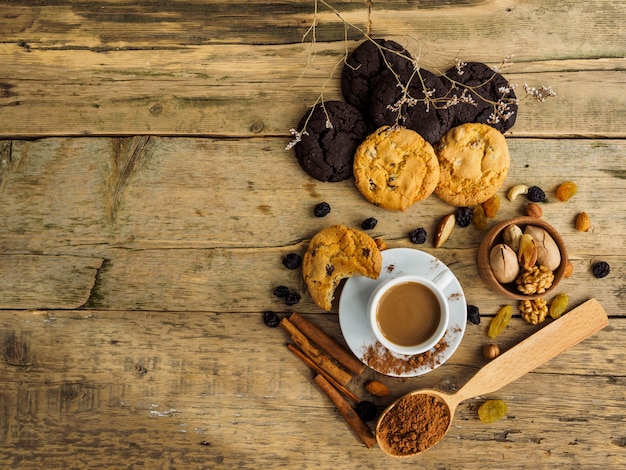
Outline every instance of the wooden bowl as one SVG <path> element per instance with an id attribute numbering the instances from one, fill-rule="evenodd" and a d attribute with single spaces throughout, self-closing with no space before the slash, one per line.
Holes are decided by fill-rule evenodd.
<path id="1" fill-rule="evenodd" d="M 481 242 L 478 252 L 478 266 L 480 274 L 486 284 L 495 292 L 506 297 L 519 300 L 526 300 L 547 297 L 557 286 L 564 276 L 565 269 L 568 261 L 566 247 L 563 239 L 554 227 L 541 219 L 530 217 L 516 217 L 497 224 L 488 231 Z M 532 225 L 540 227 L 547 231 L 554 240 L 558 247 L 561 255 L 561 263 L 558 268 L 554 271 L 554 278 L 552 286 L 543 292 L 529 295 L 521 293 L 516 289 L 515 283 L 503 284 L 496 279 L 491 269 L 489 260 L 490 252 L 493 246 L 503 242 L 502 237 L 503 230 L 511 224 L 517 224 L 523 231 L 527 225 Z"/>

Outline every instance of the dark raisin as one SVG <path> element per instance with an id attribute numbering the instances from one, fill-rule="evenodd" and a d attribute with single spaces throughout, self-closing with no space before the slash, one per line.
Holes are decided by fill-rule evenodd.
<path id="1" fill-rule="evenodd" d="M 326 268 L 326 274 L 329 276 L 331 276 L 334 271 L 335 267 L 331 264 L 327 264 L 325 270 Z"/>
<path id="2" fill-rule="evenodd" d="M 363 421 L 367 422 L 372 421 L 376 419 L 378 415 L 378 408 L 374 403 L 370 401 L 365 400 L 358 403 L 356 409 L 357 414 Z"/>
<path id="3" fill-rule="evenodd" d="M 467 315 L 468 321 L 474 324 L 480 324 L 480 315 L 479 308 L 473 305 L 467 305 Z"/>
<path id="4" fill-rule="evenodd" d="M 285 267 L 289 269 L 295 269 L 299 267 L 301 265 L 302 259 L 300 255 L 296 253 L 290 253 L 283 258 L 282 262 Z"/>
<path id="5" fill-rule="evenodd" d="M 532 186 L 528 188 L 528 191 L 526 195 L 529 200 L 533 202 L 543 202 L 547 199 L 545 193 L 540 187 L 536 186 Z"/>
<path id="6" fill-rule="evenodd" d="M 300 294 L 296 292 L 290 292 L 286 297 L 285 301 L 286 305 L 291 306 L 292 306 L 300 302 L 301 298 Z"/>
<path id="7" fill-rule="evenodd" d="M 330 205 L 326 202 L 322 202 L 318 204 L 317 204 L 314 209 L 314 213 L 315 217 L 324 217 L 330 213 L 331 209 Z"/>
<path id="8" fill-rule="evenodd" d="M 372 217 L 365 219 L 361 224 L 362 229 L 365 230 L 370 230 L 375 228 L 378 222 L 376 218 Z"/>
<path id="9" fill-rule="evenodd" d="M 267 311 L 263 313 L 263 320 L 265 325 L 271 328 L 273 328 L 277 327 L 280 323 L 280 319 L 279 315 L 275 312 L 271 311 Z"/>
<path id="10" fill-rule="evenodd" d="M 408 235 L 411 242 L 415 244 L 421 244 L 425 243 L 427 238 L 427 234 L 426 230 L 422 227 L 416 229 L 411 231 Z"/>
<path id="11" fill-rule="evenodd" d="M 273 292 L 274 296 L 278 297 L 279 298 L 285 298 L 289 293 L 289 288 L 281 285 L 276 287 Z"/>
<path id="12" fill-rule="evenodd" d="M 607 276 L 610 272 L 610 266 L 607 262 L 603 261 L 601 261 L 594 264 L 592 269 L 593 273 L 593 275 L 597 278 L 603 278 Z"/>
<path id="13" fill-rule="evenodd" d="M 473 208 L 469 207 L 462 207 L 457 210 L 456 215 L 456 224 L 460 227 L 466 227 L 470 225 L 472 221 L 473 215 Z"/>

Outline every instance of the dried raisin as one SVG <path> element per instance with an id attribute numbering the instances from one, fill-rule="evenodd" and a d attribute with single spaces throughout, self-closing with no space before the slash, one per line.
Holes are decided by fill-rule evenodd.
<path id="1" fill-rule="evenodd" d="M 540 187 L 536 186 L 532 186 L 528 188 L 528 191 L 526 195 L 528 199 L 532 202 L 543 202 L 547 199 L 545 193 Z"/>
<path id="2" fill-rule="evenodd" d="M 487 224 L 486 216 L 482 205 L 479 205 L 474 208 L 473 215 L 473 223 L 476 228 L 480 230 L 484 230 L 486 228 Z"/>
<path id="3" fill-rule="evenodd" d="M 283 264 L 286 268 L 291 269 L 295 269 L 299 267 L 301 265 L 302 259 L 300 255 L 296 253 L 291 253 L 287 255 L 281 260 Z"/>
<path id="4" fill-rule="evenodd" d="M 291 292 L 285 297 L 285 302 L 287 306 L 291 306 L 295 305 L 300 302 L 301 298 L 300 294 L 296 292 Z"/>
<path id="5" fill-rule="evenodd" d="M 376 226 L 378 222 L 376 218 L 372 217 L 365 219 L 361 224 L 361 228 L 364 230 L 370 230 L 376 227 Z"/>
<path id="6" fill-rule="evenodd" d="M 467 305 L 467 317 L 468 321 L 474 324 L 480 324 L 480 312 L 478 307 L 473 305 Z"/>
<path id="7" fill-rule="evenodd" d="M 512 317 L 513 309 L 510 305 L 506 305 L 500 309 L 496 315 L 492 320 L 489 327 L 488 334 L 489 338 L 496 338 L 506 327 L 509 323 Z"/>
<path id="8" fill-rule="evenodd" d="M 597 278 L 603 278 L 607 276 L 610 272 L 610 266 L 607 262 L 603 261 L 602 261 L 595 263 L 592 269 L 593 275 Z"/>
<path id="9" fill-rule="evenodd" d="M 456 213 L 456 222 L 459 227 L 466 227 L 470 225 L 472 221 L 474 209 L 470 207 L 460 207 Z"/>
<path id="10" fill-rule="evenodd" d="M 271 311 L 267 311 L 263 313 L 263 321 L 265 325 L 271 328 L 273 328 L 277 327 L 280 323 L 280 319 L 279 315 L 275 312 Z"/>
<path id="11" fill-rule="evenodd" d="M 482 204 L 483 209 L 486 217 L 491 218 L 495 217 L 500 207 L 500 196 L 496 194 Z"/>
<path id="12" fill-rule="evenodd" d="M 478 412 L 478 416 L 481 422 L 486 423 L 492 423 L 500 419 L 505 417 L 507 412 L 507 408 L 506 403 L 502 400 L 487 400 L 479 407 Z"/>
<path id="13" fill-rule="evenodd" d="M 278 297 L 279 298 L 285 298 L 289 293 L 289 288 L 281 285 L 276 287 L 273 292 L 274 296 Z"/>
<path id="14" fill-rule="evenodd" d="M 552 319 L 558 319 L 567 309 L 569 302 L 569 296 L 566 294 L 558 294 L 553 300 L 549 308 L 549 313 Z"/>
<path id="15" fill-rule="evenodd" d="M 425 243 L 427 238 L 427 233 L 423 226 L 412 231 L 408 234 L 410 241 L 415 244 L 421 244 Z"/>
<path id="16" fill-rule="evenodd" d="M 566 202 L 577 193 L 578 188 L 575 182 L 570 181 L 566 181 L 560 185 L 557 189 L 556 194 L 557 199 L 562 202 Z"/>
<path id="17" fill-rule="evenodd" d="M 317 204 L 314 209 L 314 213 L 315 217 L 324 217 L 330 213 L 331 209 L 330 205 L 326 202 L 322 202 L 318 204 Z"/>
<path id="18" fill-rule="evenodd" d="M 376 419 L 378 415 L 378 408 L 374 403 L 370 401 L 365 400 L 361 401 L 357 404 L 356 411 L 357 415 L 364 421 L 367 422 L 372 421 Z"/>

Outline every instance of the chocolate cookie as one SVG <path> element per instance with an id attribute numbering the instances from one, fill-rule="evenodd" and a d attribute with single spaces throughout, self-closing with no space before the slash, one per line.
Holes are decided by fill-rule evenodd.
<path id="1" fill-rule="evenodd" d="M 354 168 L 355 184 L 364 197 L 372 203 L 386 209 L 404 211 L 413 204 L 428 197 L 434 190 L 439 180 L 439 163 L 432 146 L 412 129 L 383 127 L 368 136 L 358 148 L 354 160 Z"/>
<path id="2" fill-rule="evenodd" d="M 352 176 L 354 152 L 367 134 L 367 124 L 359 110 L 349 104 L 338 101 L 326 101 L 323 105 L 318 104 L 312 111 L 308 111 L 302 118 L 298 126 L 298 131 L 305 130 L 300 142 L 294 147 L 296 156 L 301 166 L 309 175 L 318 180 L 328 182 L 335 182 L 345 180 Z"/>
<path id="3" fill-rule="evenodd" d="M 371 92 L 376 86 L 382 72 L 391 67 L 405 84 L 414 72 L 413 57 L 399 44 L 391 40 L 375 39 L 363 41 L 347 58 L 342 73 L 341 87 L 343 95 L 346 101 L 366 113 L 369 106 Z"/>
<path id="4" fill-rule="evenodd" d="M 439 161 L 440 174 L 435 193 L 438 197 L 449 204 L 459 207 L 466 207 L 473 206 L 483 203 L 494 195 L 507 177 L 510 161 L 508 145 L 503 134 L 496 129 L 488 125 L 480 123 L 467 123 L 450 129 L 435 147 Z"/>
<path id="5" fill-rule="evenodd" d="M 371 95 L 369 111 L 370 128 L 377 129 L 383 126 L 389 126 L 400 125 L 415 131 L 421 135 L 428 143 L 435 144 L 451 128 L 454 116 L 454 107 L 445 107 L 446 97 L 449 87 L 444 84 L 436 74 L 421 68 L 413 77 L 409 84 L 399 84 L 397 78 L 389 71 L 383 72 L 379 81 Z M 424 101 L 427 93 L 429 94 L 428 101 Z"/>
<path id="6" fill-rule="evenodd" d="M 302 271 L 304 281 L 312 298 L 317 305 L 325 310 L 331 310 L 335 291 L 341 280 L 356 275 L 360 275 L 375 279 L 379 277 L 382 264 L 382 257 L 379 249 L 375 241 L 363 231 L 357 230 L 338 224 L 320 230 L 311 240 L 303 258 Z"/>
<path id="7" fill-rule="evenodd" d="M 453 86 L 453 82 L 459 82 L 450 92 L 448 96 L 452 99 L 461 97 L 466 88 L 466 96 L 470 96 L 475 103 L 459 103 L 453 106 L 455 110 L 455 115 L 453 126 L 469 123 L 477 122 L 489 125 L 504 133 L 514 125 L 518 108 L 515 94 L 508 82 L 501 74 L 496 72 L 484 63 L 476 62 L 469 62 L 459 69 L 452 67 L 444 74 L 443 81 L 449 87 Z M 502 103 L 500 108 L 496 103 Z"/>

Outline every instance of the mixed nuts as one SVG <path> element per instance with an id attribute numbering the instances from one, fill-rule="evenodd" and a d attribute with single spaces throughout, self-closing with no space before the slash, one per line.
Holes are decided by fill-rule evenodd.
<path id="1" fill-rule="evenodd" d="M 511 224 L 502 231 L 502 243 L 498 243 L 490 250 L 489 261 L 492 272 L 497 281 L 503 284 L 515 283 L 516 289 L 523 294 L 532 294 L 545 292 L 552 285 L 554 278 L 554 272 L 562 262 L 560 249 L 550 234 L 542 227 L 530 224 L 523 229 L 515 224 Z"/>

